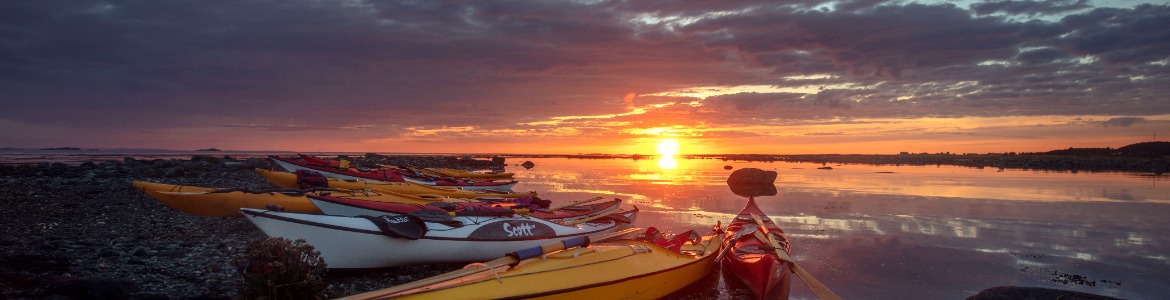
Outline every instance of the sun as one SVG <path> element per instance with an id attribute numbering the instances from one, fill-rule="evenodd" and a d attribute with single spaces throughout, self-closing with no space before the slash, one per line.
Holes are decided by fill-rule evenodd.
<path id="1" fill-rule="evenodd" d="M 656 145 L 658 154 L 664 157 L 669 157 L 678 154 L 679 146 L 678 140 L 674 139 L 661 139 Z"/>
<path id="2" fill-rule="evenodd" d="M 662 139 L 656 144 L 657 148 L 657 151 L 660 155 L 658 162 L 659 167 L 666 169 L 674 169 L 678 163 L 673 156 L 678 153 L 679 147 L 678 141 L 675 139 Z"/>

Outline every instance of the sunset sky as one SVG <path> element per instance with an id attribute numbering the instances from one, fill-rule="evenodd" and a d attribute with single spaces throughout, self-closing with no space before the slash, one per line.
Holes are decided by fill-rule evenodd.
<path id="1" fill-rule="evenodd" d="M 1170 137 L 1170 5 L 1165 1 L 677 1 L 222 1 L 140 1 L 2 1 L 0 10 L 0 148 L 70 147 L 378 152 L 509 153 L 656 153 L 674 143 L 679 154 L 754 153 L 779 154 L 824 153 L 893 154 L 904 151 L 969 153 L 1046 151 L 1071 147 L 1115 147 Z"/>

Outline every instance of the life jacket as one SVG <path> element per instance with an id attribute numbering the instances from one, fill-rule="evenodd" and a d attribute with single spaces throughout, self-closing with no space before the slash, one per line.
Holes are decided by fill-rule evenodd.
<path id="1" fill-rule="evenodd" d="M 328 187 L 328 181 L 326 177 L 320 173 L 315 171 L 307 170 L 298 170 L 295 172 L 296 176 L 296 181 L 300 189 L 306 189 L 316 187 Z"/>

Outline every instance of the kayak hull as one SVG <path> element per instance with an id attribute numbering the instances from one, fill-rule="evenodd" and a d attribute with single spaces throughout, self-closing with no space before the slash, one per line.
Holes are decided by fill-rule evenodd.
<path id="1" fill-rule="evenodd" d="M 396 174 L 392 171 L 371 172 L 356 172 L 349 169 L 341 169 L 331 166 L 313 165 L 305 163 L 300 163 L 287 159 L 271 156 L 270 160 L 285 170 L 292 172 L 299 170 L 317 171 L 327 177 L 345 180 L 373 180 L 391 182 L 410 182 L 430 186 L 459 188 L 471 190 L 478 190 L 509 191 L 518 182 L 514 181 L 497 181 L 486 182 L 482 181 L 464 182 L 437 182 L 429 180 L 410 178 L 406 178 Z"/>
<path id="2" fill-rule="evenodd" d="M 782 261 L 771 246 L 769 241 L 757 239 L 753 234 L 746 234 L 729 243 L 730 251 L 724 258 L 724 262 L 733 275 L 747 286 L 755 299 L 761 299 L 777 297 L 785 300 L 788 296 L 791 279 L 791 273 L 790 265 Z M 760 210 L 753 197 L 749 199 L 744 208 L 728 226 L 726 235 L 730 238 L 734 232 L 738 232 L 746 226 L 758 226 L 752 215 L 759 217 L 773 238 L 779 242 L 783 251 L 790 252 L 790 247 L 780 228 L 766 215 Z"/>
<path id="3" fill-rule="evenodd" d="M 471 262 L 493 259 L 515 250 L 532 247 L 571 237 L 612 232 L 627 228 L 629 224 L 604 219 L 569 226 L 534 218 L 490 217 L 452 217 L 466 225 L 454 227 L 443 224 L 427 222 L 425 235 L 417 239 L 412 239 L 388 236 L 371 220 L 361 217 L 299 214 L 258 210 L 245 208 L 241 210 L 245 217 L 270 237 L 283 237 L 291 240 L 304 239 L 321 253 L 329 268 L 340 269 L 375 268 L 422 264 Z M 637 214 L 637 209 L 626 213 L 631 219 Z"/>
<path id="4" fill-rule="evenodd" d="M 606 243 L 598 243 L 582 248 L 571 248 L 524 260 L 513 267 L 502 267 L 494 272 L 486 271 L 398 294 L 391 298 L 400 299 L 660 299 L 708 275 L 715 268 L 714 257 L 721 245 L 714 234 L 702 238 L 698 244 L 683 245 L 681 254 L 650 243 L 632 240 L 622 240 Z"/>
<path id="5" fill-rule="evenodd" d="M 355 216 L 368 215 L 373 216 L 389 214 L 408 214 L 414 211 L 435 208 L 422 205 L 371 201 L 344 197 L 310 196 L 309 200 L 325 214 L 341 216 Z M 547 211 L 533 210 L 525 212 L 526 216 L 560 222 L 573 220 L 606 213 L 618 210 L 622 201 L 616 200 L 592 204 L 584 204 L 555 211 Z M 475 214 L 469 211 L 489 204 L 474 202 L 452 203 L 457 208 L 452 211 L 461 214 Z M 509 210 L 511 203 L 501 203 L 503 209 Z"/>
<path id="6" fill-rule="evenodd" d="M 168 206 L 192 215 L 216 217 L 241 217 L 240 208 L 269 209 L 272 205 L 285 211 L 312 214 L 322 214 L 321 210 L 308 200 L 307 195 L 319 195 L 323 192 L 303 194 L 287 194 L 275 192 L 255 193 L 240 191 L 222 191 L 212 188 L 134 181 L 132 185 L 150 197 Z M 423 204 L 447 201 L 473 201 L 466 199 L 455 199 L 431 195 L 408 195 L 389 192 L 374 192 L 358 191 L 354 193 L 332 192 L 333 195 L 369 201 L 416 204 Z"/>
<path id="7" fill-rule="evenodd" d="M 533 195 L 531 193 L 503 193 L 462 189 L 454 187 L 440 187 L 404 182 L 394 182 L 360 179 L 345 180 L 334 178 L 327 178 L 327 185 L 331 188 L 354 189 L 366 189 L 391 191 L 406 194 L 431 194 L 454 198 L 472 198 L 485 197 L 516 198 Z M 258 169 L 254 170 L 275 186 L 287 188 L 300 188 L 295 173 Z"/>

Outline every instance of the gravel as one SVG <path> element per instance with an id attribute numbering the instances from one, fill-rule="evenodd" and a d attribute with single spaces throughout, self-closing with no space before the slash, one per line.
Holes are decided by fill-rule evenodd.
<path id="1" fill-rule="evenodd" d="M 58 163 L 0 166 L 0 225 L 6 233 L 0 238 L 0 299 L 232 299 L 243 286 L 243 279 L 230 263 L 232 257 L 242 254 L 250 240 L 267 237 L 244 218 L 199 217 L 174 210 L 146 196 L 131 186 L 133 180 L 212 187 L 236 187 L 255 188 L 270 187 L 264 179 L 251 170 L 255 167 L 271 167 L 264 159 L 235 160 L 196 156 L 190 160 L 137 160 L 129 157 L 121 161 L 88 162 L 73 166 Z M 462 265 L 428 265 L 353 271 L 330 271 L 324 297 L 332 298 L 374 290 L 451 271 Z M 464 159 L 407 157 L 396 162 L 415 166 L 458 167 Z M 395 158 L 379 157 L 383 162 Z"/>

